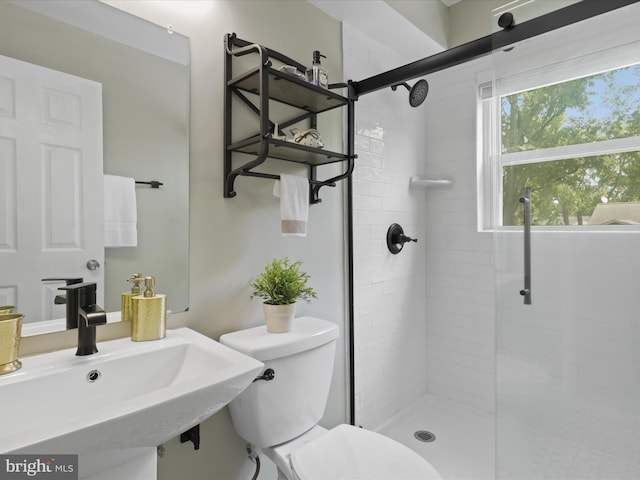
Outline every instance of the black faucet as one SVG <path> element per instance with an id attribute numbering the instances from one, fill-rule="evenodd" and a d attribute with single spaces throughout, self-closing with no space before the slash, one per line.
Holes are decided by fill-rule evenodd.
<path id="1" fill-rule="evenodd" d="M 78 347 L 76 353 L 77 356 L 81 356 L 90 355 L 98 352 L 96 344 L 96 326 L 108 323 L 105 311 L 96 304 L 96 283 L 78 283 L 58 288 L 66 291 L 66 306 L 67 310 L 66 315 L 68 320 L 72 318 L 77 319 L 78 335 Z"/>

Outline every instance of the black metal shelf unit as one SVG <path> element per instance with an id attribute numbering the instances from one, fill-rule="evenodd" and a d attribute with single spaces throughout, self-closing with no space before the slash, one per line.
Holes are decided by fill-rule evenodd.
<path id="1" fill-rule="evenodd" d="M 355 157 L 352 138 L 354 134 L 354 100 L 331 91 L 311 84 L 295 76 L 273 68 L 271 58 L 285 64 L 294 66 L 301 71 L 305 71 L 305 66 L 288 57 L 259 45 L 237 38 L 235 34 L 226 34 L 225 39 L 225 107 L 224 132 L 225 140 L 224 163 L 224 197 L 235 197 L 234 183 L 238 176 L 248 176 L 277 179 L 279 175 L 260 172 L 253 170 L 271 158 L 308 165 L 310 203 L 319 203 L 318 190 L 324 186 L 335 186 L 337 182 L 350 176 L 353 170 Z M 278 123 L 280 130 L 308 119 L 311 128 L 316 128 L 317 114 L 343 107 L 348 108 L 347 143 L 347 152 L 343 153 L 301 145 L 273 137 L 276 124 L 270 120 L 269 113 L 270 100 L 296 108 L 301 113 Z M 259 133 L 238 141 L 233 141 L 232 128 L 232 99 L 234 95 L 259 118 Z M 258 65 L 232 78 L 233 58 L 248 54 L 258 54 Z M 318 166 L 342 162 L 345 166 L 341 174 L 324 180 L 318 180 L 317 173 Z M 233 169 L 234 153 L 239 153 L 255 157 Z M 350 90 L 350 85 L 341 84 L 340 87 L 346 87 Z"/>

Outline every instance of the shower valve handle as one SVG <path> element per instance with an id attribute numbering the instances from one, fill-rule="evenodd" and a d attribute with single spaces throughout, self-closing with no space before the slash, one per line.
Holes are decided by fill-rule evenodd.
<path id="1" fill-rule="evenodd" d="M 389 250 L 392 254 L 396 254 L 400 252 L 403 248 L 404 244 L 408 242 L 416 242 L 418 240 L 405 235 L 402 227 L 398 224 L 394 223 L 389 228 L 387 232 L 387 246 Z"/>
<path id="2" fill-rule="evenodd" d="M 397 237 L 398 243 L 399 243 L 416 242 L 416 244 L 418 240 L 413 238 L 411 238 L 405 235 L 400 235 Z"/>

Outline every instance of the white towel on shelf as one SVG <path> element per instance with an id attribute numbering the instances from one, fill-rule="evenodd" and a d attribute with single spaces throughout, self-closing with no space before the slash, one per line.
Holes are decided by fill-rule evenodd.
<path id="1" fill-rule="evenodd" d="M 282 174 L 276 182 L 274 186 L 274 194 L 280 197 L 281 217 L 281 231 L 283 236 L 293 236 L 306 237 L 309 203 L 309 182 L 306 177 Z"/>
<path id="2" fill-rule="evenodd" d="M 133 247 L 137 246 L 137 209 L 135 187 L 135 180 L 132 178 L 104 174 L 104 193 L 105 247 Z"/>

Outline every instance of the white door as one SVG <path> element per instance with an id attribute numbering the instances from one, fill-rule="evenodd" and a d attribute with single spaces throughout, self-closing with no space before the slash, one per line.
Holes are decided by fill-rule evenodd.
<path id="1" fill-rule="evenodd" d="M 98 284 L 98 302 L 103 305 L 103 204 L 102 87 L 99 83 L 6 57 L 0 55 L 0 305 L 17 305 L 17 311 L 25 315 L 24 323 L 64 317 L 65 305 L 54 305 L 54 299 L 64 282 L 41 282 L 45 278 L 62 278 L 79 277 Z M 89 271 L 86 263 L 95 259 L 101 267 Z"/>

